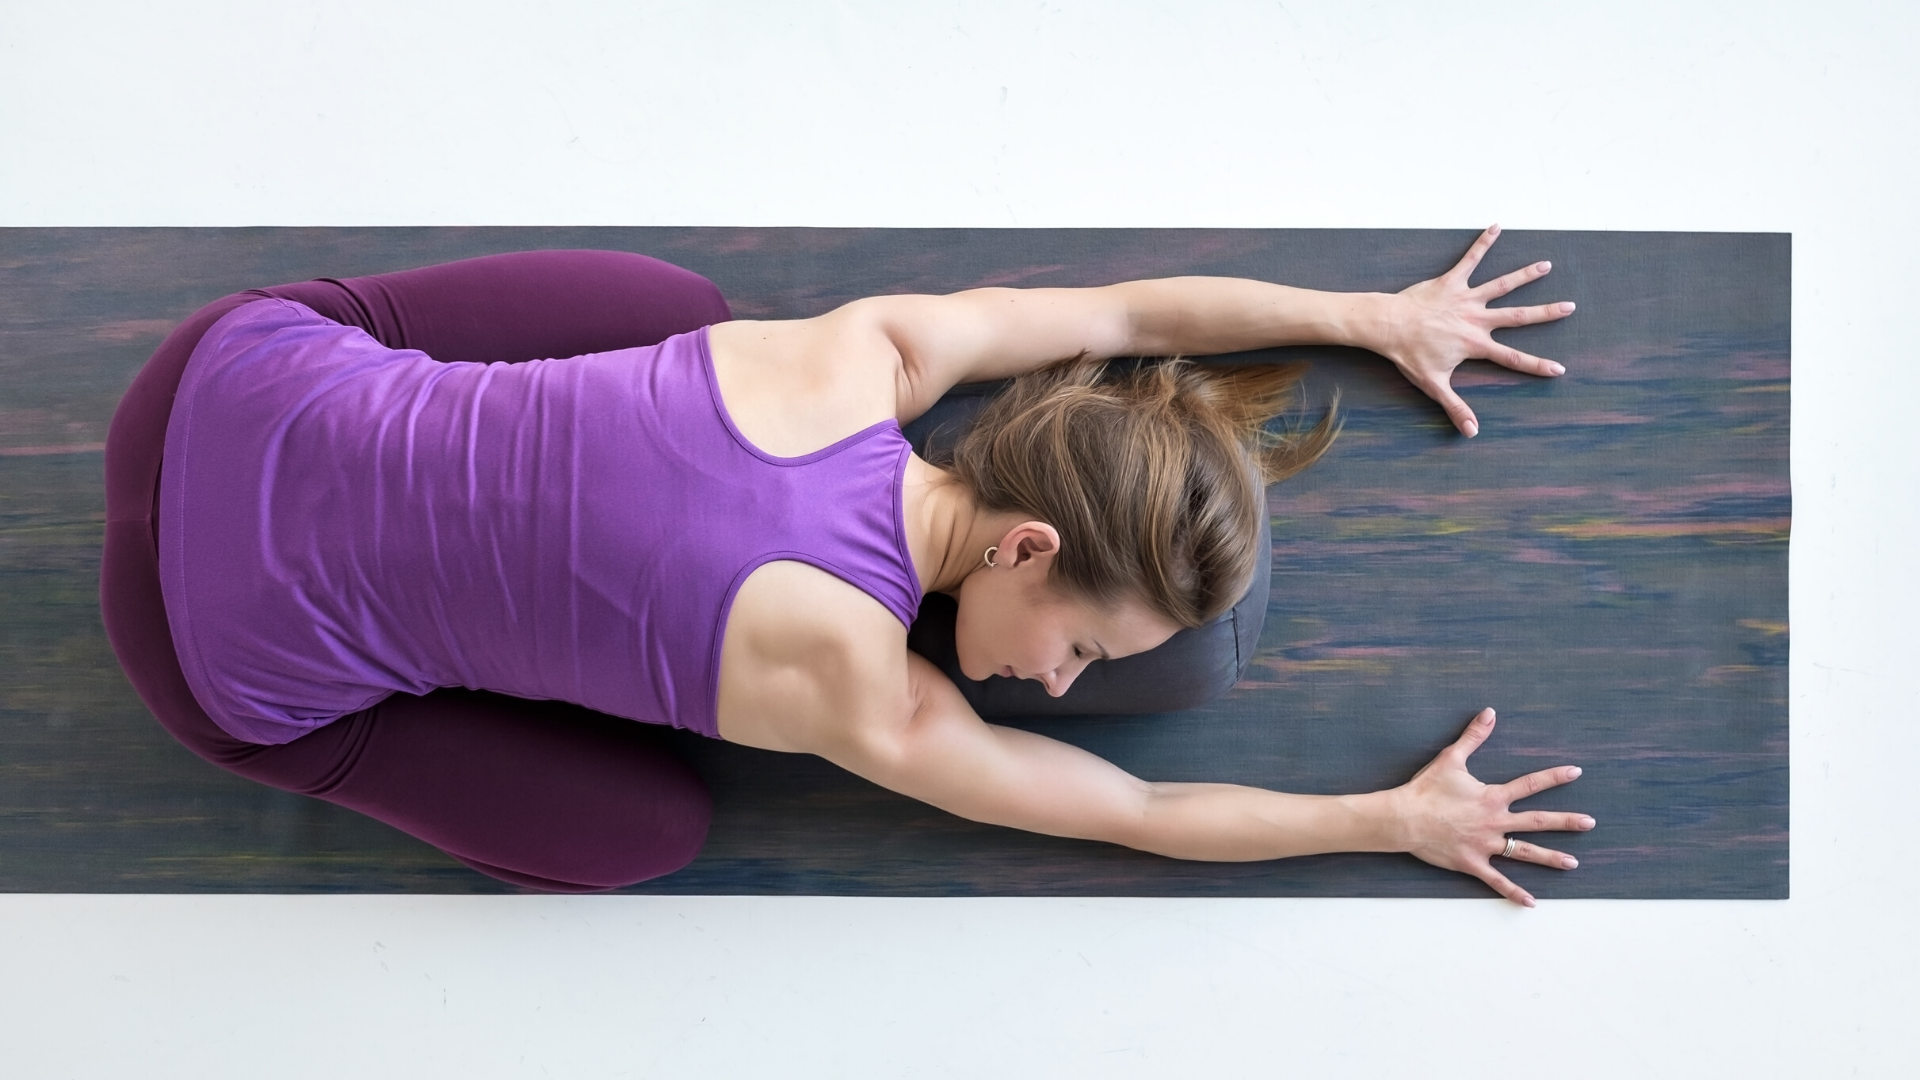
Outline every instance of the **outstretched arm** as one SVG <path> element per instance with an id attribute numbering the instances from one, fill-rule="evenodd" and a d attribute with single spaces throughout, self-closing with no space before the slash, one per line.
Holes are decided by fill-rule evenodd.
<path id="1" fill-rule="evenodd" d="M 875 782 L 970 819 L 1054 835 L 1112 842 L 1177 858 L 1216 861 L 1250 861 L 1338 851 L 1399 851 L 1481 879 L 1506 898 L 1531 907 L 1532 897 L 1494 868 L 1490 860 L 1504 851 L 1510 831 L 1588 830 L 1593 819 L 1573 813 L 1512 811 L 1509 804 L 1578 777 L 1578 768 L 1562 767 L 1535 772 L 1503 785 L 1483 785 L 1467 771 L 1467 758 L 1494 730 L 1492 709 L 1477 715 L 1462 736 L 1405 785 L 1387 791 L 1347 796 L 1293 795 L 1234 784 L 1149 783 L 1088 752 L 1042 736 L 982 722 L 939 671 L 917 656 L 909 658 L 913 718 L 904 724 L 846 730 L 806 747 Z M 1570 855 L 1520 842 L 1511 857 L 1567 870 L 1575 865 Z"/>
<path id="2" fill-rule="evenodd" d="M 867 327 L 883 335 L 899 356 L 900 416 L 917 416 L 954 385 L 1012 376 L 1082 352 L 1098 357 L 1130 355 L 1203 355 L 1295 344 L 1357 345 L 1385 356 L 1416 386 L 1440 403 L 1457 428 L 1470 437 L 1479 429 L 1472 411 L 1450 387 L 1451 372 L 1465 359 L 1482 358 L 1540 377 L 1562 374 L 1561 365 L 1503 345 L 1491 338 L 1492 330 L 1554 320 L 1572 313 L 1571 302 L 1493 309 L 1485 305 L 1547 274 L 1550 265 L 1540 262 L 1472 288 L 1467 280 L 1499 235 L 1497 225 L 1483 233 L 1451 271 L 1394 294 L 1323 292 L 1237 278 L 1186 277 L 1133 281 L 1089 289 L 980 289 L 944 296 L 888 296 L 858 301 L 824 318 Z"/>

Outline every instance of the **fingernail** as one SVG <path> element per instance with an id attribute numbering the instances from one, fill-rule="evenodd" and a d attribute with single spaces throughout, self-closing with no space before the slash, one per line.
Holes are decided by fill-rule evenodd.
<path id="1" fill-rule="evenodd" d="M 1574 869 L 1578 867 L 1578 860 L 1571 856 L 1564 856 L 1561 860 L 1561 865 L 1566 869 Z"/>
<path id="2" fill-rule="evenodd" d="M 1524 907 L 1531 908 L 1536 907 L 1536 903 L 1533 897 L 1529 895 L 1523 895 L 1521 901 Z"/>
<path id="3" fill-rule="evenodd" d="M 1589 816 L 1584 816 L 1579 820 L 1583 829 L 1591 829 L 1595 827 L 1596 823 L 1595 819 Z"/>
<path id="4" fill-rule="evenodd" d="M 1475 437 L 1478 431 L 1477 422 L 1471 420 L 1466 422 L 1463 429 L 1466 436 L 1470 438 Z"/>
<path id="5" fill-rule="evenodd" d="M 1556 362 L 1550 362 L 1549 369 L 1554 375 L 1561 375 L 1566 372 L 1564 366 Z"/>
<path id="6" fill-rule="evenodd" d="M 1567 774 L 1570 779 L 1577 779 L 1582 775 L 1583 771 L 1580 767 L 1575 766 L 1568 769 Z"/>
<path id="7" fill-rule="evenodd" d="M 1561 313 L 1566 314 L 1573 313 L 1576 309 L 1576 304 L 1573 302 L 1560 302 L 1558 306 Z"/>
<path id="8" fill-rule="evenodd" d="M 1536 270 L 1542 273 L 1550 271 L 1551 267 L 1551 263 L 1548 261 L 1542 261 L 1536 264 Z"/>

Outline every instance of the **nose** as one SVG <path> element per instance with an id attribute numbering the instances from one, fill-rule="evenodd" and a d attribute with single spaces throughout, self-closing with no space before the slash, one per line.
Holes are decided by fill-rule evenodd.
<path id="1" fill-rule="evenodd" d="M 1064 665 L 1045 675 L 1042 680 L 1044 688 L 1049 695 L 1056 698 L 1063 696 L 1091 662 L 1091 657 L 1070 665 Z"/>

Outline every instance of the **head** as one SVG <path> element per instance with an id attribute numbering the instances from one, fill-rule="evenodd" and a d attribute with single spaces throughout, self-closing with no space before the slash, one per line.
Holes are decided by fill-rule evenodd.
<path id="1" fill-rule="evenodd" d="M 1246 593 L 1258 564 L 1258 516 L 1266 512 L 1264 486 L 1301 470 L 1324 453 L 1338 431 L 1335 408 L 1311 428 L 1283 433 L 1268 431 L 1269 422 L 1294 410 L 1302 365 L 1199 366 L 1179 359 L 1129 366 L 1076 358 L 1021 377 L 984 410 L 954 448 L 950 469 L 981 511 L 1012 523 L 998 542 L 992 568 L 984 564 L 962 583 L 956 641 L 962 668 L 970 678 L 1001 674 L 1040 679 L 1057 697 L 1092 660 L 1150 650 L 1184 627 L 1202 627 L 1224 614 Z"/>

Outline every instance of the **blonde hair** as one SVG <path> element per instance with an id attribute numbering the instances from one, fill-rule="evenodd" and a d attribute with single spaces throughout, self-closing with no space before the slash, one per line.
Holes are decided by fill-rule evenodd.
<path id="1" fill-rule="evenodd" d="M 1266 513 L 1264 486 L 1295 474 L 1323 455 L 1338 434 L 1338 396 L 1315 425 L 1278 434 L 1267 429 L 1271 420 L 1294 411 L 1305 364 L 1203 366 L 1179 359 L 1124 366 L 1081 356 L 1020 377 L 982 411 L 952 452 L 951 471 L 986 511 L 1015 511 L 1054 526 L 1062 540 L 1048 580 L 1068 593 L 1102 605 L 1133 597 L 1185 627 L 1203 626 L 1222 615 L 1244 595 L 1258 563 L 1258 515 Z"/>

